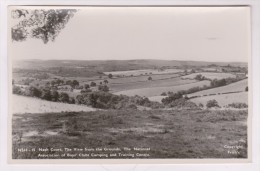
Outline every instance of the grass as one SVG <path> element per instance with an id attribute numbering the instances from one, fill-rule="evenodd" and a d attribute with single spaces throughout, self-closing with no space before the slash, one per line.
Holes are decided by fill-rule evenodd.
<path id="1" fill-rule="evenodd" d="M 129 76 L 134 75 L 132 76 L 137 76 L 142 74 L 143 75 L 151 73 L 152 74 L 170 74 L 182 72 L 185 70 L 181 69 L 168 69 L 161 71 L 162 70 L 152 69 L 147 69 L 145 70 L 133 70 L 119 71 L 107 72 L 103 72 L 107 75 L 111 74 L 114 75 L 122 75 Z"/>
<path id="2" fill-rule="evenodd" d="M 177 79 L 166 82 L 167 81 L 162 81 L 162 83 L 156 85 L 156 84 L 150 87 L 149 84 L 143 85 L 143 87 L 133 89 L 129 89 L 128 86 L 125 91 L 121 91 L 114 93 L 117 94 L 121 94 L 131 96 L 138 95 L 142 96 L 151 97 L 161 95 L 161 93 L 170 91 L 175 92 L 182 90 L 186 90 L 197 86 L 202 87 L 205 85 L 209 85 L 211 83 L 207 80 L 202 81 L 186 80 Z M 137 86 L 136 84 L 132 86 Z"/>
<path id="3" fill-rule="evenodd" d="M 197 92 L 190 94 L 188 95 L 191 96 L 197 96 L 213 94 L 219 93 L 234 92 L 241 91 L 245 91 L 245 89 L 248 85 L 248 79 L 245 79 L 234 83 L 232 83 L 228 85 L 220 87 L 210 89 Z"/>
<path id="4" fill-rule="evenodd" d="M 106 111 L 80 112 L 34 114 L 13 115 L 13 127 L 12 131 L 13 141 L 13 158 L 17 159 L 38 158 L 37 153 L 38 148 L 62 148 L 105 148 L 120 148 L 123 153 L 133 153 L 133 150 L 127 152 L 122 150 L 123 147 L 133 148 L 136 147 L 149 147 L 151 150 L 147 152 L 149 156 L 137 158 L 247 158 L 247 128 L 246 124 L 247 118 L 247 110 L 237 111 L 227 110 L 223 111 L 193 110 L 152 110 L 143 111 L 135 110 L 110 110 Z M 240 145 L 244 148 L 240 149 L 240 154 L 229 154 L 224 146 Z M 18 148 L 36 148 L 36 152 L 28 152 L 22 153 L 18 152 Z M 54 151 L 47 154 L 60 154 L 65 152 Z M 81 152 L 73 152 L 76 154 L 75 158 L 81 158 L 77 155 Z M 107 150 L 101 153 L 109 153 Z M 71 158 L 68 155 L 63 158 Z"/>
<path id="5" fill-rule="evenodd" d="M 248 93 L 246 92 L 242 92 L 240 93 L 224 94 L 208 96 L 199 97 L 191 99 L 190 100 L 195 103 L 198 104 L 203 104 L 205 106 L 207 102 L 207 101 L 215 99 L 221 107 L 227 106 L 228 104 L 235 103 L 243 103 L 248 104 Z"/>
<path id="6" fill-rule="evenodd" d="M 72 111 L 91 111 L 96 110 L 96 109 L 89 107 L 80 105 L 55 102 L 47 101 L 35 98 L 22 96 L 14 95 L 13 93 L 12 98 L 12 103 L 14 104 L 12 110 L 13 113 L 44 113 L 53 112 Z"/>
<path id="7" fill-rule="evenodd" d="M 184 78 L 193 79 L 197 76 L 196 75 L 202 74 L 200 75 L 207 77 L 205 78 L 214 79 L 222 79 L 231 77 L 232 78 L 237 77 L 233 74 L 229 73 L 222 73 L 206 72 L 202 72 L 200 73 L 195 73 L 185 76 L 181 77 Z"/>

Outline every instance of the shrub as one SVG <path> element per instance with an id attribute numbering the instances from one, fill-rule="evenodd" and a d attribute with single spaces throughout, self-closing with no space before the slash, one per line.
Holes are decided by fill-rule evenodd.
<path id="1" fill-rule="evenodd" d="M 108 78 L 112 79 L 113 75 L 111 73 L 110 75 L 109 73 Z"/>
<path id="2" fill-rule="evenodd" d="M 42 93 L 43 92 L 39 89 L 35 87 L 31 86 L 29 87 L 27 87 L 25 91 L 25 95 L 27 96 L 34 97 L 41 97 Z"/>
<path id="3" fill-rule="evenodd" d="M 89 89 L 90 87 L 90 85 L 89 84 L 85 84 L 84 87 L 84 89 Z"/>
<path id="4" fill-rule="evenodd" d="M 167 96 L 166 92 L 162 92 L 164 93 L 161 93 L 161 96 Z"/>
<path id="5" fill-rule="evenodd" d="M 52 100 L 51 91 L 49 89 L 45 88 L 43 89 L 42 90 L 42 94 L 41 98 L 45 100 L 51 101 Z"/>
<path id="6" fill-rule="evenodd" d="M 207 79 L 203 76 L 201 75 L 203 74 L 197 74 L 199 75 L 196 75 L 194 79 L 200 81 Z"/>
<path id="7" fill-rule="evenodd" d="M 149 79 L 147 80 L 152 81 L 152 77 L 151 76 L 147 78 Z"/>
<path id="8" fill-rule="evenodd" d="M 228 107 L 241 109 L 246 108 L 248 108 L 248 105 L 245 103 L 231 103 L 233 104 L 228 104 Z"/>
<path id="9" fill-rule="evenodd" d="M 109 91 L 109 87 L 106 85 L 99 85 L 98 88 L 98 90 L 102 91 L 107 92 Z"/>
<path id="10" fill-rule="evenodd" d="M 218 107 L 219 108 L 220 107 L 218 103 L 214 98 L 213 100 L 209 100 L 206 105 L 207 108 Z"/>
<path id="11" fill-rule="evenodd" d="M 91 87 L 95 87 L 96 85 L 96 83 L 95 82 L 91 82 L 90 85 Z"/>
<path id="12" fill-rule="evenodd" d="M 69 95 L 67 93 L 63 92 L 60 93 L 59 101 L 65 103 L 69 103 L 70 101 Z"/>
<path id="13" fill-rule="evenodd" d="M 18 86 L 13 85 L 13 94 L 15 94 L 22 95 L 22 91 L 20 87 Z"/>

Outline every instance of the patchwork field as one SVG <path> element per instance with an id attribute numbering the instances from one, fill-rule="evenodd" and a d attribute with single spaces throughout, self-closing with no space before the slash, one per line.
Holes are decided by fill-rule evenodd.
<path id="1" fill-rule="evenodd" d="M 149 87 L 148 88 L 140 88 L 129 90 L 121 91 L 114 93 L 119 95 L 121 94 L 124 95 L 132 96 L 136 95 L 149 97 L 161 95 L 161 93 L 170 91 L 175 92 L 182 90 L 186 90 L 195 87 L 202 87 L 205 85 L 210 85 L 210 82 L 206 80 L 197 82 L 195 82 L 191 80 L 192 82 L 189 83 L 184 80 L 182 80 L 178 83 L 174 81 L 171 82 L 172 86 L 168 85 L 164 85 L 165 83 L 164 81 L 160 86 L 154 87 L 150 87 L 146 83 L 145 87 Z M 188 81 L 187 79 L 186 81 Z"/>
<path id="2" fill-rule="evenodd" d="M 17 113 L 21 114 L 26 113 L 48 113 L 52 112 L 53 113 L 57 112 L 74 111 L 92 111 L 96 110 L 96 109 L 85 106 L 80 105 L 70 104 L 55 102 L 47 101 L 35 98 L 29 97 L 20 96 L 16 95 L 12 95 L 12 102 L 13 104 L 12 113 L 17 114 Z"/>
<path id="3" fill-rule="evenodd" d="M 228 85 L 226 86 L 219 87 L 210 89 L 197 92 L 193 93 L 188 95 L 188 97 L 196 96 L 200 96 L 212 94 L 225 93 L 230 92 L 245 91 L 245 89 L 248 85 L 248 79 L 244 79 L 244 80 L 239 81 Z"/>
<path id="4" fill-rule="evenodd" d="M 126 154 L 133 153 L 135 158 L 234 158 L 247 158 L 247 128 L 246 124 L 248 115 L 246 110 L 237 111 L 227 110 L 223 111 L 195 110 L 168 110 L 139 111 L 137 110 L 110 110 L 107 111 L 56 113 L 14 115 L 12 121 L 13 151 L 12 155 L 14 159 L 39 159 L 38 153 L 47 154 L 49 152 L 39 152 L 38 148 L 56 149 L 71 148 L 105 148 L 121 148 L 116 153 L 122 153 Z M 75 156 L 65 156 L 62 158 L 88 158 L 90 157 L 79 157 L 80 151 L 71 153 Z M 90 158 L 104 158 L 110 151 L 95 152 L 102 155 Z M 36 149 L 36 153 L 31 151 L 19 153 L 18 148 Z M 134 151 L 133 147 L 140 148 L 151 148 L 147 151 Z M 61 155 L 65 151 L 52 151 L 50 155 Z M 241 146 L 238 150 L 226 148 L 224 146 Z M 123 147 L 131 148 L 131 151 L 124 151 Z M 146 154 L 145 156 L 138 156 L 137 153 Z M 116 156 L 107 158 L 120 158 L 118 155 Z M 133 158 L 127 156 L 122 158 Z M 53 157 L 44 157 L 48 159 Z M 90 150 L 89 154 L 93 153 Z"/>
<path id="5" fill-rule="evenodd" d="M 201 103 L 205 106 L 207 102 L 207 101 L 215 99 L 221 107 L 223 107 L 229 104 L 234 103 L 244 103 L 248 104 L 248 93 L 246 92 L 240 92 L 242 93 L 225 94 L 209 96 L 200 97 L 192 99 L 189 99 L 193 102 L 197 104 Z"/>
<path id="6" fill-rule="evenodd" d="M 117 76 L 117 75 L 132 76 L 130 75 L 136 76 L 140 75 L 157 74 L 164 74 L 177 73 L 185 71 L 181 69 L 171 69 L 159 70 L 151 69 L 147 69 L 145 70 L 135 70 L 121 71 L 107 72 L 103 72 L 107 75 L 111 74 Z"/>
<path id="7" fill-rule="evenodd" d="M 194 79 L 196 76 L 197 75 L 201 74 L 203 76 L 210 79 L 222 79 L 231 77 L 232 78 L 237 77 L 233 74 L 229 73 L 222 73 L 206 72 L 202 72 L 200 73 L 194 73 L 189 75 L 183 76 L 181 77 L 183 78 L 190 79 Z"/>

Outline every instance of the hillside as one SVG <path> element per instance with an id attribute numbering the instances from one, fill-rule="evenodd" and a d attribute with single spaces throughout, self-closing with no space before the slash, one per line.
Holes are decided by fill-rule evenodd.
<path id="1" fill-rule="evenodd" d="M 12 95 L 12 103 L 14 104 L 12 109 L 12 113 L 14 114 L 33 113 L 52 113 L 66 111 L 73 111 L 77 112 L 82 111 L 94 111 L 97 110 L 90 107 L 79 105 L 62 103 L 56 102 L 52 102 L 39 99 L 30 97 L 19 96 L 17 95 Z"/>
<path id="2" fill-rule="evenodd" d="M 239 81 L 225 86 L 214 88 L 202 91 L 201 91 L 187 95 L 189 96 L 187 97 L 200 96 L 214 94 L 222 93 L 233 92 L 241 91 L 245 91 L 245 89 L 248 85 L 248 79 L 244 79 L 244 80 Z"/>

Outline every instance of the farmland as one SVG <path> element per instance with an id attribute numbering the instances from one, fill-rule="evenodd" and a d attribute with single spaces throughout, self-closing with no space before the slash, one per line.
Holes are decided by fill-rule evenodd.
<path id="1" fill-rule="evenodd" d="M 198 97 L 190 100 L 193 102 L 197 104 L 203 104 L 205 106 L 208 101 L 211 100 L 215 99 L 218 102 L 219 106 L 224 107 L 228 105 L 228 104 L 235 103 L 243 103 L 248 104 L 248 93 L 246 92 L 240 92 L 242 93 L 225 94 L 216 95 L 208 96 Z"/>
<path id="2" fill-rule="evenodd" d="M 245 79 L 240 81 L 221 87 L 219 87 L 215 88 L 202 91 L 194 93 L 188 95 L 189 97 L 196 96 L 200 96 L 214 94 L 218 94 L 232 92 L 240 92 L 245 91 L 245 89 L 248 85 L 248 81 L 249 80 Z"/>
<path id="3" fill-rule="evenodd" d="M 103 72 L 107 75 L 111 74 L 117 76 L 132 76 L 145 75 L 152 74 L 156 75 L 161 74 L 171 74 L 183 72 L 185 70 L 177 69 L 170 69 L 160 70 L 150 69 L 148 70 L 143 70 L 123 71 L 106 72 Z"/>
<path id="4" fill-rule="evenodd" d="M 230 78 L 237 77 L 233 74 L 229 73 L 220 73 L 216 72 L 218 73 L 210 72 L 201 72 L 197 73 L 194 73 L 186 76 L 182 76 L 182 78 L 187 79 L 194 79 L 196 75 L 200 74 L 205 77 L 209 79 L 220 79 L 227 78 L 232 77 Z"/>
<path id="5" fill-rule="evenodd" d="M 196 86 L 202 87 L 210 84 L 210 82 L 206 80 L 202 81 L 195 81 L 193 80 L 192 82 L 188 83 L 187 82 L 185 83 L 186 80 L 181 80 L 181 82 L 174 85 L 174 81 L 172 86 L 167 86 L 155 87 L 145 88 L 135 89 L 123 91 L 116 92 L 115 94 L 132 95 L 137 95 L 144 96 L 148 97 L 157 96 L 164 92 L 172 91 L 176 92 L 181 90 L 185 90 L 189 89 L 193 87 L 198 87 Z"/>

